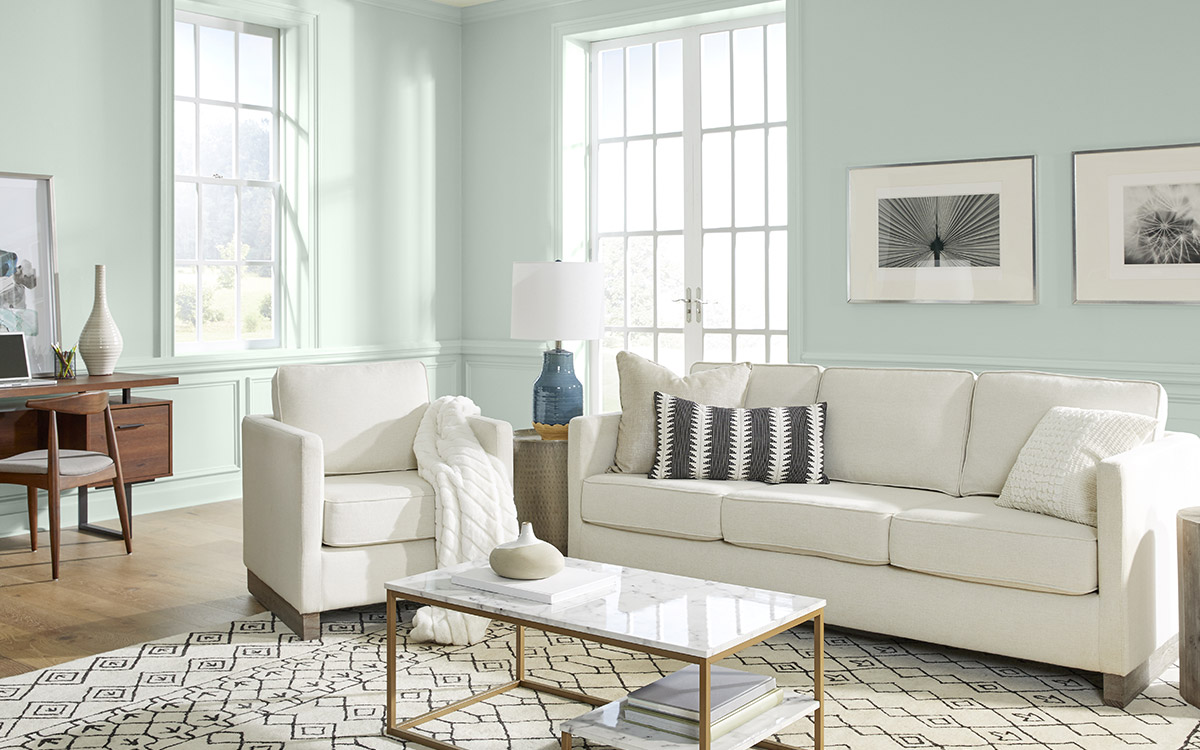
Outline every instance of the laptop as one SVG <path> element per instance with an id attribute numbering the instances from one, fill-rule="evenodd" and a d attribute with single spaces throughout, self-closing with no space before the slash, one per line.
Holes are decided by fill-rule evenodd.
<path id="1" fill-rule="evenodd" d="M 6 388 L 57 384 L 56 379 L 35 378 L 31 377 L 30 366 L 24 332 L 0 332 L 0 388 Z"/>

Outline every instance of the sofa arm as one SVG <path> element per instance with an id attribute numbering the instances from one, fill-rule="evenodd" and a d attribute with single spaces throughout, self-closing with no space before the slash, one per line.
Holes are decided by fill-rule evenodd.
<path id="1" fill-rule="evenodd" d="M 499 459 L 505 472 L 505 475 L 511 485 L 513 474 L 513 430 L 511 424 L 505 421 L 479 416 L 469 417 L 468 422 L 476 438 L 485 452 Z"/>
<path id="2" fill-rule="evenodd" d="M 1128 675 L 1178 632 L 1176 517 L 1178 510 L 1200 504 L 1200 437 L 1189 433 L 1169 433 L 1162 438 L 1101 462 L 1097 477 L 1098 570 L 1100 599 L 1100 661 L 1105 674 Z"/>
<path id="3" fill-rule="evenodd" d="M 324 610 L 321 583 L 321 549 L 322 541 L 324 468 L 322 439 L 317 435 L 285 424 L 267 416 L 253 415 L 243 418 L 242 425 L 243 558 L 247 568 L 302 614 Z"/>
<path id="4" fill-rule="evenodd" d="M 583 481 L 588 477 L 606 472 L 614 464 L 620 413 L 576 417 L 570 421 L 568 437 L 568 548 L 582 531 L 581 502 Z"/>

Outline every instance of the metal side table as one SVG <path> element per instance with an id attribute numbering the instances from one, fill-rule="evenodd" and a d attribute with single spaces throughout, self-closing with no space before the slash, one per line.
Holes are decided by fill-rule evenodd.
<path id="1" fill-rule="evenodd" d="M 567 502 L 567 440 L 544 440 L 532 429 L 514 430 L 514 497 L 519 520 L 532 522 L 537 537 L 555 546 L 565 555 L 567 551 L 568 531 Z"/>

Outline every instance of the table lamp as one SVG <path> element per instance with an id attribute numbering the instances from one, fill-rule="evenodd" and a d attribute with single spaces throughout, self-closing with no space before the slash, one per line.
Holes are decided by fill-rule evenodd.
<path id="1" fill-rule="evenodd" d="M 573 353 L 562 348 L 562 340 L 590 340 L 600 338 L 603 328 L 603 273 L 599 263 L 554 261 L 550 262 L 517 262 L 513 264 L 512 290 L 511 337 L 517 339 L 555 341 L 555 347 L 543 353 L 543 369 L 533 388 L 533 426 L 543 440 L 566 440 L 569 420 L 583 414 L 583 389 L 573 370 Z"/>

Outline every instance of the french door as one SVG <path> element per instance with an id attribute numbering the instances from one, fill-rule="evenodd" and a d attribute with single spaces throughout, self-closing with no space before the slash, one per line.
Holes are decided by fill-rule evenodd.
<path id="1" fill-rule="evenodd" d="M 605 411 L 619 408 L 614 355 L 625 348 L 684 374 L 694 361 L 787 361 L 787 201 L 786 44 L 783 18 L 771 16 L 594 43 L 591 49 L 591 249 L 605 270 L 606 324 L 592 376 L 600 381 L 598 408 Z"/>

